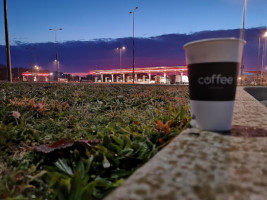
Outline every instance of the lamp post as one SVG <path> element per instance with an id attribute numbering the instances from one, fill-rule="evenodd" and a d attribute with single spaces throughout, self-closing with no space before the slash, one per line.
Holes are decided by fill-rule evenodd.
<path id="1" fill-rule="evenodd" d="M 12 78 L 11 61 L 10 49 L 9 38 L 8 22 L 7 5 L 7 0 L 4 0 L 4 10 L 5 26 L 5 34 L 6 50 L 6 56 L 7 64 L 8 80 L 10 82 L 12 82 Z"/>
<path id="2" fill-rule="evenodd" d="M 259 73 L 260 59 L 261 44 L 261 36 L 259 36 L 258 45 L 258 54 L 257 69 L 257 84 L 259 84 L 260 83 L 259 78 Z"/>
<path id="3" fill-rule="evenodd" d="M 244 40 L 245 28 L 245 18 L 246 6 L 246 2 L 248 1 L 244 0 L 243 15 L 243 21 L 242 25 L 243 24 L 242 28 L 242 32 L 241 36 L 242 40 Z M 242 84 L 243 74 L 244 66 L 243 59 L 244 55 L 244 51 L 242 54 L 241 67 L 241 86 Z"/>
<path id="4" fill-rule="evenodd" d="M 115 48 L 118 50 L 119 50 L 120 56 L 120 70 L 122 67 L 122 51 L 126 49 L 126 48 L 127 47 L 123 46 L 119 48 Z"/>
<path id="5" fill-rule="evenodd" d="M 264 37 L 265 37 L 263 48 L 262 53 L 262 62 L 261 77 L 261 85 L 263 85 L 263 73 L 265 61 L 265 57 L 266 45 L 267 32 L 267 30 L 263 36 Z"/>
<path id="6" fill-rule="evenodd" d="M 40 66 L 35 65 L 34 67 L 36 70 L 38 74 L 40 68 L 38 67 Z"/>
<path id="7" fill-rule="evenodd" d="M 62 28 L 57 28 L 59 29 L 49 29 L 50 31 L 54 31 L 55 33 L 55 39 L 56 53 L 56 59 L 55 59 L 57 71 L 56 76 L 56 80 L 58 83 L 59 73 L 59 65 L 58 56 L 58 52 L 57 37 L 57 31 L 62 30 Z"/>
<path id="8" fill-rule="evenodd" d="M 135 11 L 139 8 L 137 7 L 132 11 L 128 13 L 133 14 L 133 83 L 134 85 L 135 73 L 134 71 L 135 67 L 135 59 L 134 44 L 134 15 Z"/>
<path id="9" fill-rule="evenodd" d="M 122 51 L 126 49 L 126 47 L 124 46 L 121 47 L 116 49 L 119 50 L 120 56 L 120 71 L 122 68 Z M 123 83 L 124 81 L 124 73 L 123 75 Z"/>
<path id="10" fill-rule="evenodd" d="M 40 69 L 38 65 L 34 65 L 33 68 L 32 75 L 33 73 L 34 81 L 38 81 L 36 82 L 40 81 L 38 79 L 39 68 Z"/>

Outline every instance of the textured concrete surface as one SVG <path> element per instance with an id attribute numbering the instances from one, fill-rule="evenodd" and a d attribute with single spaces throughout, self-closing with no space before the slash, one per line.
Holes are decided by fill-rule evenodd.
<path id="1" fill-rule="evenodd" d="M 249 138 L 228 136 L 196 129 L 188 129 L 175 138 L 170 144 L 157 154 L 147 163 L 136 171 L 126 182 L 107 197 L 106 200 L 122 200 L 126 199 L 133 200 L 156 200 L 161 199 L 176 200 L 180 199 L 213 200 L 232 200 L 236 199 L 245 200 L 265 200 L 267 196 L 267 137 L 253 137 Z M 251 96 L 244 92 L 242 88 L 238 88 L 234 113 L 233 124 L 237 125 L 259 127 L 267 130 L 266 118 L 267 114 L 267 109 Z"/>
<path id="2" fill-rule="evenodd" d="M 237 90 L 236 100 L 234 109 L 233 124 L 235 125 L 239 125 L 248 126 L 266 129 L 267 131 L 267 108 L 253 97 L 245 91 L 244 91 L 242 87 L 238 87 Z"/>

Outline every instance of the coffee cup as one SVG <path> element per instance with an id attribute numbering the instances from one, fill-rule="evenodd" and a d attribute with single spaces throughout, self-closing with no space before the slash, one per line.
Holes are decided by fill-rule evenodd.
<path id="1" fill-rule="evenodd" d="M 189 87 L 190 99 L 191 124 L 196 127 L 205 130 L 221 132 L 229 132 L 231 129 L 234 104 L 237 83 L 238 71 L 240 67 L 243 53 L 243 49 L 246 42 L 243 40 L 235 38 L 215 38 L 213 39 L 207 39 L 195 41 L 185 44 L 184 46 L 186 53 L 186 61 L 188 68 Z"/>

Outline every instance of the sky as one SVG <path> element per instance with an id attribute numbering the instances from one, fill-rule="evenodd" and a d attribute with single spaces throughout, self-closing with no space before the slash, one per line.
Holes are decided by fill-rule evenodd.
<path id="1" fill-rule="evenodd" d="M 78 40 L 85 41 L 103 38 L 120 38 L 132 36 L 132 30 L 133 16 L 128 13 L 138 5 L 139 9 L 135 11 L 135 37 L 148 37 L 176 33 L 191 33 L 206 30 L 234 29 L 242 27 L 242 17 L 244 0 L 7 0 L 9 25 L 10 39 L 11 44 L 18 42 L 30 43 L 51 42 L 55 40 L 54 32 L 47 29 L 53 29 L 62 28 L 63 30 L 57 32 L 57 38 L 59 42 Z M 246 13 L 246 28 L 258 27 L 267 25 L 267 0 L 247 0 Z M 4 44 L 4 18 L 2 14 L 0 17 L 0 44 Z M 3 10 L 3 3 L 0 3 L 0 10 Z"/>
<path id="2" fill-rule="evenodd" d="M 59 55 L 60 71 L 65 73 L 74 72 L 87 72 L 92 70 L 109 69 L 132 68 L 132 37 L 124 37 L 126 38 L 106 39 L 97 39 L 90 41 L 70 41 L 59 43 Z M 240 29 L 229 29 L 227 30 L 205 31 L 196 32 L 191 34 L 167 34 L 148 38 L 140 37 L 135 38 L 135 67 L 177 66 L 185 66 L 185 52 L 183 48 L 184 44 L 191 41 L 201 39 L 219 37 L 240 37 Z M 52 42 L 44 42 L 42 43 L 19 43 L 11 46 L 11 59 L 13 68 L 30 68 L 36 64 L 43 69 L 47 69 L 54 72 L 56 68 L 54 60 L 55 58 L 55 44 Z M 258 38 L 266 31 L 265 27 L 245 29 L 245 39 L 247 42 L 244 51 L 244 58 L 245 70 L 255 70 L 258 66 Z M 0 61 L 5 61 L 5 46 L 0 44 Z M 123 46 L 127 47 L 122 52 L 121 56 L 122 62 L 122 66 L 120 66 L 120 54 L 117 48 Z M 263 45 L 265 40 L 261 40 L 261 56 Z M 266 56 L 265 52 L 265 60 L 267 61 Z"/>
<path id="3" fill-rule="evenodd" d="M 128 13 L 138 7 L 135 13 L 136 67 L 181 65 L 185 64 L 183 45 L 189 41 L 211 37 L 239 37 L 242 23 L 244 0 L 7 0 L 12 67 L 20 67 L 29 68 L 35 65 L 54 71 L 53 61 L 55 57 L 55 32 L 48 29 L 63 29 L 57 32 L 57 36 L 60 66 L 60 70 L 64 72 L 85 72 L 89 70 L 118 68 L 119 60 L 119 54 L 116 48 L 123 45 L 127 47 L 122 56 L 123 67 L 131 67 L 132 55 L 133 15 Z M 258 37 L 265 31 L 267 24 L 267 0 L 247 0 L 245 24 L 247 44 L 245 48 L 246 57 L 244 59 L 245 65 L 253 69 L 257 64 Z M 5 58 L 4 15 L 1 11 L 0 22 L 0 64 L 5 64 Z M 3 0 L 0 0 L 0 10 L 3 10 Z"/>

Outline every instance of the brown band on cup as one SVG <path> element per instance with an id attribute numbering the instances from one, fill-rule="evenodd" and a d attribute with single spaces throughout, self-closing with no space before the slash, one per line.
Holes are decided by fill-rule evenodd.
<path id="1" fill-rule="evenodd" d="M 208 63 L 188 64 L 188 72 L 190 92 L 190 100 L 216 101 L 233 101 L 235 98 L 235 94 L 237 82 L 237 79 L 239 63 L 233 62 L 211 62 L 213 63 Z"/>

